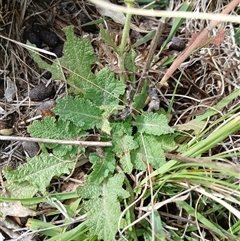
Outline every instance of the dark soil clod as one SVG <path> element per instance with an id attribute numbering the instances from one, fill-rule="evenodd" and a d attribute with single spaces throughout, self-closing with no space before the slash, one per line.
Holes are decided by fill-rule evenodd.
<path id="1" fill-rule="evenodd" d="M 39 26 L 36 27 L 35 32 L 39 35 L 43 42 L 49 46 L 50 47 L 56 47 L 58 44 L 60 40 L 58 36 L 52 31 L 44 27 L 39 25 Z"/>
<path id="2" fill-rule="evenodd" d="M 38 34 L 31 29 L 27 30 L 29 31 L 24 32 L 23 39 L 24 37 L 24 42 L 28 41 L 27 40 L 31 43 L 36 45 L 39 48 L 41 48 L 42 44 L 42 40 Z"/>

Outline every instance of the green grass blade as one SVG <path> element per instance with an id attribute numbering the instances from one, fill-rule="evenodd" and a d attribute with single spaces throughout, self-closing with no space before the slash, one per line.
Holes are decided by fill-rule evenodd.
<path id="1" fill-rule="evenodd" d="M 47 241 L 55 241 L 59 240 L 63 241 L 78 240 L 83 240 L 81 241 L 87 240 L 88 236 L 87 237 L 86 233 L 88 230 L 84 222 L 83 222 L 76 227 L 72 229 L 65 233 L 59 234 L 51 238 L 46 240 Z"/>
<path id="2" fill-rule="evenodd" d="M 165 236 L 162 225 L 161 219 L 159 214 L 158 211 L 154 211 L 154 220 L 152 220 L 150 221 L 154 223 L 154 234 L 155 240 L 163 241 L 167 240 L 165 238 Z"/>
<path id="3" fill-rule="evenodd" d="M 31 231 L 35 231 L 39 230 L 39 233 L 52 237 L 57 235 L 61 234 L 62 230 L 62 228 L 60 228 L 51 224 L 40 220 L 29 218 L 26 225 Z"/>
<path id="4" fill-rule="evenodd" d="M 200 222 L 220 236 L 223 237 L 225 237 L 226 234 L 220 229 L 214 225 L 214 224 L 204 217 L 192 207 L 185 202 L 183 201 L 178 201 L 177 203 L 189 214 L 192 216 L 197 218 L 198 222 Z"/>
<path id="5" fill-rule="evenodd" d="M 240 89 L 236 89 L 236 90 L 232 92 L 232 93 L 225 97 L 214 106 L 203 114 L 196 117 L 195 119 L 198 120 L 204 120 L 216 114 L 229 104 L 232 100 L 239 97 L 240 95 Z"/>
<path id="6" fill-rule="evenodd" d="M 236 32 L 234 36 L 235 40 L 237 44 L 240 44 L 240 27 Z"/>
<path id="7" fill-rule="evenodd" d="M 154 35 L 155 37 L 156 31 L 157 30 L 154 30 L 152 31 L 146 35 L 142 38 L 137 41 L 137 42 L 132 45 L 132 47 L 133 49 L 147 42 L 152 39 L 153 39 Z"/>
<path id="8" fill-rule="evenodd" d="M 219 128 L 210 134 L 207 138 L 200 141 L 191 147 L 190 146 L 189 150 L 183 153 L 184 156 L 195 157 L 199 156 L 200 155 L 209 150 L 215 146 L 219 143 L 220 143 L 225 139 L 232 134 L 233 134 L 240 130 L 240 116 L 238 116 L 233 119 L 230 119 L 227 121 Z"/>

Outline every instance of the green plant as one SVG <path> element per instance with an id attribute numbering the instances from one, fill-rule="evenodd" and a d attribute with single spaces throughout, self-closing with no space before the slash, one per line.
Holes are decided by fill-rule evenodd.
<path id="1" fill-rule="evenodd" d="M 166 136 L 175 131 L 168 125 L 166 116 L 162 114 L 142 112 L 136 119 L 129 117 L 121 121 L 110 121 L 110 116 L 124 108 L 124 104 L 119 97 L 125 93 L 125 84 L 117 79 L 108 68 L 104 68 L 95 75 L 91 71 L 91 65 L 94 64 L 93 50 L 90 43 L 86 40 L 82 40 L 74 36 L 73 29 L 69 27 L 66 31 L 67 40 L 64 47 L 64 57 L 59 59 L 60 65 L 56 62 L 51 65 L 46 64 L 36 53 L 32 55 L 41 68 L 46 68 L 51 71 L 54 79 L 58 79 L 62 72 L 58 70 L 63 66 L 69 72 L 68 83 L 79 88 L 81 92 L 73 91 L 78 96 L 58 99 L 54 111 L 58 118 L 48 117 L 40 121 L 35 121 L 29 126 L 28 131 L 32 137 L 58 139 L 75 139 L 90 135 L 92 129 L 100 135 L 102 140 L 112 140 L 112 147 L 104 148 L 102 156 L 93 150 L 90 154 L 86 153 L 86 148 L 72 145 L 50 144 L 42 145 L 42 154 L 33 158 L 29 158 L 27 163 L 23 165 L 16 170 L 4 169 L 4 174 L 7 179 L 7 188 L 12 193 L 12 197 L 25 198 L 33 197 L 38 191 L 47 196 L 47 188 L 52 178 L 64 174 L 69 174 L 75 166 L 75 157 L 80 154 L 87 155 L 92 165 L 93 170 L 87 179 L 85 186 L 79 189 L 78 194 L 84 200 L 84 206 L 89 215 L 86 224 L 91 235 L 96 235 L 100 239 L 113 240 L 117 230 L 117 223 L 121 213 L 120 204 L 123 200 L 128 198 L 133 189 L 124 190 L 122 186 L 126 181 L 126 175 L 131 173 L 133 169 L 140 170 L 146 170 L 146 161 L 156 169 L 167 161 L 163 153 L 174 148 L 175 144 L 172 136 Z M 50 155 L 47 150 L 52 150 Z M 138 129 L 134 132 L 133 127 Z M 134 221 L 130 219 L 128 223 Z"/>
<path id="2" fill-rule="evenodd" d="M 240 216 L 236 208 L 231 208 L 229 203 L 239 203 L 239 188 L 237 184 L 232 182 L 237 173 L 233 170 L 225 169 L 226 180 L 221 180 L 221 173 L 224 169 L 205 158 L 196 163 L 198 159 L 186 159 L 194 157 L 198 158 L 230 135 L 240 130 L 238 106 L 230 113 L 215 121 L 207 128 L 198 128 L 204 126 L 206 119 L 221 111 L 230 101 L 239 96 L 239 90 L 226 97 L 209 111 L 188 123 L 174 128 L 169 126 L 166 114 L 161 110 L 154 113 L 143 111 L 144 101 L 147 95 L 147 84 L 142 88 L 142 92 L 133 97 L 133 110 L 128 116 L 123 113 L 131 107 L 125 102 L 126 98 L 125 91 L 126 85 L 123 72 L 126 67 L 133 72 L 135 68 L 133 61 L 135 57 L 135 51 L 126 49 L 126 38 L 123 38 L 120 48 L 113 43 L 108 32 L 101 27 L 101 37 L 119 56 L 121 61 L 119 66 L 122 71 L 119 77 L 105 67 L 96 74 L 92 72 L 92 67 L 98 59 L 94 55 L 94 51 L 88 40 L 80 39 L 75 36 L 71 27 L 65 29 L 67 39 L 64 48 L 64 56 L 51 64 L 48 64 L 39 57 L 38 53 L 33 53 L 34 60 L 38 63 L 39 67 L 51 71 L 53 80 L 58 79 L 66 80 L 70 87 L 68 96 L 58 100 L 53 110 L 57 117 L 47 117 L 40 121 L 35 121 L 27 128 L 32 137 L 68 140 L 78 139 L 85 140 L 93 133 L 100 136 L 101 141 L 112 141 L 112 147 L 90 148 L 83 146 L 52 144 L 46 143 L 41 145 L 42 153 L 38 156 L 28 159 L 27 163 L 16 169 L 6 168 L 2 171 L 7 180 L 6 187 L 11 197 L 1 198 L 2 202 L 13 202 L 19 200 L 25 205 L 32 206 L 42 202 L 48 203 L 64 216 L 64 223 L 59 226 L 33 219 L 28 219 L 28 227 L 49 237 L 48 241 L 57 240 L 100 240 L 111 241 L 116 239 L 123 240 L 138 240 L 142 236 L 146 240 L 164 240 L 167 235 L 171 234 L 174 240 L 181 240 L 183 233 L 173 230 L 166 231 L 158 208 L 170 203 L 175 203 L 198 221 L 193 222 L 186 229 L 186 233 L 198 230 L 198 222 L 207 227 L 216 235 L 222 238 L 226 236 L 230 239 L 236 237 L 239 231 L 239 223 L 233 221 Z M 79 163 L 82 156 L 86 156 L 92 165 L 92 171 L 88 176 L 83 187 L 79 187 L 76 192 L 49 194 L 49 188 L 52 178 L 70 174 Z M 235 214 L 232 218 L 234 225 L 226 230 L 213 221 L 206 218 L 202 213 L 209 215 L 213 214 L 216 210 L 220 212 L 223 207 Z M 218 189 L 225 193 L 233 192 L 232 198 L 228 197 L 224 200 L 216 196 Z M 141 200 L 145 202 L 139 209 L 143 214 L 138 218 L 133 206 Z M 77 217 L 83 217 L 75 227 L 67 232 L 67 226 Z M 145 174 L 140 176 L 140 180 L 133 184 L 131 178 L 134 171 L 140 174 L 142 170 Z M 193 192 L 198 195 L 195 205 L 196 210 L 187 202 L 193 199 Z M 167 162 L 165 154 L 175 150 L 179 155 L 169 156 Z M 75 198 L 77 200 L 69 205 L 63 204 L 64 200 Z M 127 35 L 129 30 L 130 14 L 125 29 Z M 182 136 L 186 137 L 186 141 L 177 143 Z M 188 234 L 183 237 L 189 240 L 194 240 Z M 216 209 L 212 199 L 219 203 Z M 203 203 L 197 204 L 204 194 Z M 36 193 L 41 194 L 40 198 L 33 197 Z M 204 203 L 211 208 L 204 210 Z M 68 72 L 67 79 L 62 73 Z M 186 164 L 178 161 L 191 162 Z M 129 75 L 134 81 L 134 76 Z M 134 226 L 137 222 L 139 227 Z"/>

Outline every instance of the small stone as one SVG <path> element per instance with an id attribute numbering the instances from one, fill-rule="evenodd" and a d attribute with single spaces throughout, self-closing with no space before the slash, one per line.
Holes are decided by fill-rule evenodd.
<path id="1" fill-rule="evenodd" d="M 0 135 L 7 136 L 9 136 L 13 134 L 13 128 L 9 128 L 7 129 L 0 129 Z"/>
<path id="2" fill-rule="evenodd" d="M 165 37 L 160 37 L 157 44 L 157 48 L 159 48 L 160 49 L 162 45 L 165 41 L 167 38 Z"/>
<path id="3" fill-rule="evenodd" d="M 0 119 L 0 135 L 9 136 L 13 134 L 13 129 L 11 125 L 11 120 L 9 119 L 4 119 L 6 120 Z"/>
<path id="4" fill-rule="evenodd" d="M 46 87 L 47 86 L 43 83 L 40 83 L 40 84 L 36 86 L 32 89 L 30 91 L 29 96 L 32 101 L 41 101 L 47 98 L 48 98 L 52 97 L 55 93 L 54 85 L 52 84 L 51 84 Z"/>
<path id="5" fill-rule="evenodd" d="M 35 142 L 23 142 L 22 145 L 24 151 L 27 155 L 28 156 L 32 158 L 33 157 L 39 154 L 40 150 L 39 144 Z"/>
<path id="6" fill-rule="evenodd" d="M 173 37 L 169 43 L 168 42 L 168 46 L 167 44 L 169 50 L 175 50 L 180 51 L 184 50 L 186 46 L 185 41 L 177 37 Z M 166 40 L 168 38 L 164 37 L 160 37 L 160 39 L 159 39 L 157 47 L 160 48 L 161 48 L 162 45 Z"/>
<path id="7" fill-rule="evenodd" d="M 180 51 L 184 50 L 186 46 L 185 41 L 177 37 L 173 37 L 170 42 L 169 46 L 169 50 L 175 50 Z"/>

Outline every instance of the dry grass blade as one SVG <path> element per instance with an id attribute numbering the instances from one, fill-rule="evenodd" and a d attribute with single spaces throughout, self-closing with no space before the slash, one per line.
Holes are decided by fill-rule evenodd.
<path id="1" fill-rule="evenodd" d="M 147 73 L 149 69 L 154 56 L 155 52 L 157 48 L 157 44 L 162 34 L 164 26 L 164 22 L 163 22 L 160 20 L 158 24 L 157 31 L 156 29 L 156 34 L 152 42 L 151 43 L 150 49 L 148 54 L 147 61 L 145 63 L 143 71 L 140 79 L 139 82 L 136 93 L 137 93 L 141 92 L 143 84 L 144 84 L 144 80 L 145 76 Z"/>
<path id="2" fill-rule="evenodd" d="M 198 155 L 184 154 L 184 150 L 205 139 L 221 128 L 225 117 L 239 116 L 240 104 L 239 94 L 240 86 L 240 47 L 233 37 L 240 23 L 239 8 L 234 8 L 240 0 L 208 1 L 204 0 L 190 1 L 185 0 L 151 1 L 153 9 L 145 9 L 141 0 L 135 0 L 136 7 L 125 7 L 127 1 L 94 0 L 84 1 L 45 0 L 39 1 L 0 0 L 0 105 L 0 170 L 0 201 L 8 202 L 15 197 L 23 200 L 22 204 L 37 205 L 37 216 L 11 231 L 19 236 L 3 235 L 5 239 L 27 240 L 29 233 L 37 235 L 30 240 L 100 240 L 111 241 L 117 239 L 133 241 L 146 239 L 157 240 L 165 239 L 170 240 L 232 240 L 239 235 L 238 225 L 240 199 L 239 184 L 239 163 L 240 147 L 239 131 L 232 132 Z M 84 130 L 70 118 L 87 102 L 93 102 L 99 124 Z M 120 16 L 131 15 L 130 23 L 140 28 L 124 32 L 124 26 L 100 14 L 98 5 L 112 12 L 119 12 Z M 31 98 L 41 84 L 45 87 L 52 83 L 56 93 L 42 100 Z M 75 52 L 78 40 L 85 40 L 92 49 L 91 55 L 97 59 L 90 63 L 84 56 L 85 51 Z M 179 51 L 171 48 L 173 41 L 161 48 L 161 38 L 173 38 L 185 44 Z M 74 112 L 60 101 L 71 98 L 86 101 L 77 103 Z M 8 79 L 16 86 L 15 94 L 9 102 L 6 97 Z M 165 83 L 170 76 L 169 88 L 160 91 L 156 86 L 166 72 Z M 70 44 L 71 40 L 64 30 L 72 25 L 75 42 Z M 191 12 L 183 12 L 181 5 L 191 2 Z M 123 64 L 119 69 L 118 46 L 121 46 Z M 171 32 L 177 18 L 182 18 L 175 33 Z M 170 134 L 159 135 L 158 130 L 162 130 L 171 127 Z M 39 123 L 39 131 L 36 135 L 31 129 L 34 124 Z M 81 77 L 83 64 L 88 66 L 88 73 Z M 147 95 L 151 96 L 150 104 L 143 105 Z M 54 73 L 53 65 L 59 66 L 57 78 Z M 155 116 L 165 116 L 163 125 L 160 118 L 156 121 Z M 43 66 L 34 62 L 36 54 Z M 181 56 L 177 58 L 185 48 L 187 41 L 189 46 Z M 55 51 L 55 42 L 62 52 Z M 38 47 L 28 46 L 27 40 Z M 117 87 L 122 78 L 123 87 Z M 107 102 L 109 95 L 115 100 Z M 208 37 L 210 29 L 214 37 Z M 66 113 L 58 111 L 66 107 Z M 33 220 L 40 223 L 34 227 Z M 122 89 L 117 95 L 112 92 Z M 100 191 L 96 196 L 95 186 Z M 0 231 L 5 224 L 0 222 Z M 87 112 L 86 124 L 90 119 Z M 140 29 L 151 33 L 146 35 Z M 101 103 L 99 96 L 104 93 Z M 108 126 L 101 129 L 100 124 Z M 78 58 L 85 61 L 78 63 Z M 49 209 L 48 204 L 56 209 Z M 133 106 L 138 110 L 131 111 Z M 32 37 L 36 35 L 38 41 Z M 101 236 L 102 229 L 105 234 Z"/>
<path id="3" fill-rule="evenodd" d="M 127 8 L 123 6 L 119 6 L 106 1 L 92 0 L 88 0 L 88 1 L 100 6 L 103 7 L 107 8 L 114 11 L 121 11 L 121 12 L 133 14 L 145 16 L 162 17 L 172 18 L 172 17 L 189 19 L 196 18 L 205 20 L 207 19 L 211 20 L 215 20 L 217 21 L 222 18 L 222 15 L 220 14 L 199 13 L 196 15 L 192 13 L 188 12 L 180 12 L 166 11 L 150 10 L 133 8 L 131 7 Z M 240 20 L 238 16 L 230 16 L 226 15 L 222 21 L 233 22 L 235 22 L 240 23 Z"/>
<path id="4" fill-rule="evenodd" d="M 221 21 L 214 20 L 210 22 L 210 23 L 199 35 L 191 45 L 176 59 L 168 70 L 165 74 L 162 79 L 158 85 L 158 88 L 162 88 L 160 87 L 167 85 L 167 80 L 171 77 L 174 72 L 187 57 L 197 48 L 202 45 L 202 44 L 207 37 L 209 32 L 210 31 L 215 27 L 221 23 Z M 239 0 L 233 0 L 232 2 L 227 5 L 225 9 L 220 13 L 224 15 L 227 14 L 235 8 L 240 2 Z"/>

